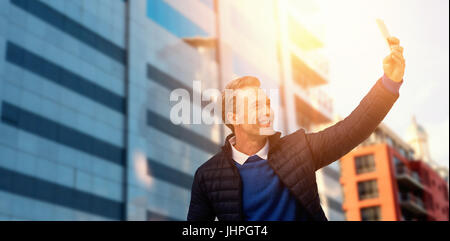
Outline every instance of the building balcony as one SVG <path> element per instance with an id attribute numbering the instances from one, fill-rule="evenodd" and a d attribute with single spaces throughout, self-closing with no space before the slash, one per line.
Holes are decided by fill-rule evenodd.
<path id="1" fill-rule="evenodd" d="M 328 83 L 328 73 L 329 65 L 328 61 L 325 56 L 321 54 L 321 50 L 310 50 L 306 51 L 299 48 L 294 45 L 292 45 L 290 49 L 291 51 L 291 55 L 292 75 L 294 82 L 304 87 L 312 87 L 322 85 Z"/>
<path id="2" fill-rule="evenodd" d="M 404 165 L 401 164 L 397 164 L 395 170 L 396 168 L 396 178 L 398 183 L 403 185 L 412 189 L 421 190 L 425 189 L 424 188 L 419 177 L 417 173 L 410 170 Z"/>
<path id="3" fill-rule="evenodd" d="M 301 83 L 306 83 L 309 85 L 319 85 L 327 83 L 329 75 L 328 76 L 329 68 L 329 63 L 328 59 L 324 53 L 324 44 L 317 34 L 311 31 L 314 27 L 303 25 L 307 22 L 301 20 L 301 15 L 299 15 L 294 12 L 290 12 L 287 17 L 289 40 L 290 38 L 289 50 L 291 53 L 291 60 L 293 71 L 294 79 Z"/>
<path id="4" fill-rule="evenodd" d="M 410 192 L 400 192 L 399 195 L 399 201 L 403 212 L 406 211 L 414 216 L 418 216 L 420 217 L 428 215 L 423 202 L 423 201 L 412 193 Z"/>
<path id="5" fill-rule="evenodd" d="M 295 95 L 295 100 L 296 112 L 298 119 L 308 119 L 311 124 L 322 124 L 329 123 L 332 119 L 332 111 L 333 113 L 332 104 L 332 100 L 326 93 L 321 90 L 317 88 L 311 88 L 305 89 L 298 86 L 294 86 L 293 91 Z"/>

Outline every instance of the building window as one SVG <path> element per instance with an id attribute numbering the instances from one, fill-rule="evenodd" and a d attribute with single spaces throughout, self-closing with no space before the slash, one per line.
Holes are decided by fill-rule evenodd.
<path id="1" fill-rule="evenodd" d="M 380 211 L 380 207 L 378 206 L 375 206 L 371 207 L 363 208 L 360 210 L 361 216 L 361 221 L 377 221 L 381 219 Z"/>
<path id="2" fill-rule="evenodd" d="M 402 161 L 401 161 L 395 156 L 392 158 L 394 159 L 394 163 L 396 166 L 399 165 L 403 164 Z"/>
<path id="3" fill-rule="evenodd" d="M 394 143 L 392 139 L 388 136 L 386 136 L 386 141 L 389 146 L 393 147 L 394 145 Z"/>
<path id="4" fill-rule="evenodd" d="M 445 183 L 443 187 L 442 185 L 442 192 L 444 196 L 444 199 L 447 201 L 449 201 L 449 196 L 447 186 L 446 188 Z"/>
<path id="5" fill-rule="evenodd" d="M 180 38 L 201 36 L 202 37 L 208 37 L 210 34 L 201 27 L 195 23 L 190 19 L 164 1 L 162 0 L 147 0 L 147 16 L 153 21 L 162 27 L 176 36 Z M 208 19 L 207 21 L 215 22 L 215 19 Z"/>
<path id="6" fill-rule="evenodd" d="M 411 175 L 413 179 L 420 183 L 421 183 L 421 180 L 419 174 L 418 175 L 417 171 L 411 171 Z"/>
<path id="7" fill-rule="evenodd" d="M 359 200 L 363 200 L 367 199 L 374 198 L 378 197 L 378 191 L 377 184 L 377 180 L 368 180 L 370 181 L 366 181 L 358 182 L 358 190 Z"/>
<path id="8" fill-rule="evenodd" d="M 356 157 L 355 160 L 356 173 L 359 174 L 364 173 L 371 172 L 375 170 L 375 164 L 374 155 L 372 154 L 368 155 L 365 155 Z"/>
<path id="9" fill-rule="evenodd" d="M 215 7 L 215 0 L 200 0 L 201 2 L 207 6 L 212 10 L 214 11 Z"/>
<path id="10" fill-rule="evenodd" d="M 403 162 L 398 158 L 395 156 L 393 157 L 394 161 L 394 163 L 397 176 L 398 175 L 406 174 L 408 170 L 407 169 L 407 168 Z"/>
<path id="11" fill-rule="evenodd" d="M 408 151 L 408 157 L 407 158 L 411 160 L 412 159 L 414 158 L 414 152 L 412 151 Z"/>

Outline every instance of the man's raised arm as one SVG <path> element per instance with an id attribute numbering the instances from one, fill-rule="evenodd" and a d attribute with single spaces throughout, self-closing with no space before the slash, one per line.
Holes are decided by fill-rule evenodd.
<path id="1" fill-rule="evenodd" d="M 391 48 L 391 53 L 383 60 L 384 75 L 375 84 L 353 112 L 343 120 L 330 127 L 318 132 L 306 134 L 306 138 L 312 153 L 315 165 L 315 169 L 317 170 L 335 161 L 350 151 L 367 138 L 368 138 L 385 117 L 399 96 L 398 90 L 403 81 L 405 62 L 403 58 L 403 48 L 399 46 L 399 40 L 392 36 L 389 40 Z"/>

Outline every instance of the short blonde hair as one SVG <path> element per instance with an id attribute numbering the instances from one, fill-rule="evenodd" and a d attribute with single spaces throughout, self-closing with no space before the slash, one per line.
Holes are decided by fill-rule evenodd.
<path id="1" fill-rule="evenodd" d="M 225 88 L 222 92 L 222 119 L 227 127 L 231 129 L 232 132 L 234 132 L 234 128 L 232 124 L 227 124 L 226 119 L 226 114 L 227 106 L 233 106 L 233 113 L 236 113 L 236 96 L 234 95 L 229 96 L 225 94 L 225 90 L 230 90 L 234 91 L 246 87 L 260 87 L 260 83 L 259 79 L 253 76 L 245 76 L 234 79 L 227 84 Z"/>

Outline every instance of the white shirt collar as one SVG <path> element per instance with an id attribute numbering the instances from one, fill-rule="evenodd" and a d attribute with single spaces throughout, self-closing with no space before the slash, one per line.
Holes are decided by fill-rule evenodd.
<path id="1" fill-rule="evenodd" d="M 250 156 L 237 150 L 234 146 L 236 142 L 235 137 L 236 136 L 234 136 L 229 139 L 232 149 L 232 159 L 241 165 L 243 165 L 245 162 Z M 266 143 L 255 155 L 256 155 L 265 160 L 267 160 L 268 153 L 269 149 L 269 142 L 267 138 Z"/>

